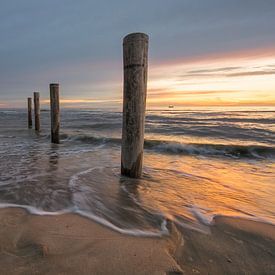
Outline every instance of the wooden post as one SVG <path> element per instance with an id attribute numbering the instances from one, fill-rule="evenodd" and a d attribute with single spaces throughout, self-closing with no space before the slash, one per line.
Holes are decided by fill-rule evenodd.
<path id="1" fill-rule="evenodd" d="M 51 112 L 51 142 L 54 143 L 59 144 L 60 142 L 59 129 L 60 131 L 60 116 L 59 97 L 59 84 L 50 84 L 50 92 Z"/>
<path id="2" fill-rule="evenodd" d="M 148 56 L 148 44 L 149 38 L 146 34 L 140 33 L 134 33 L 126 36 L 123 41 L 124 78 L 123 113 L 122 145 L 121 154 L 121 174 L 129 177 L 136 178 L 141 177 L 142 173 L 144 139 L 144 128 L 146 104 L 147 84 Z"/>
<path id="3" fill-rule="evenodd" d="M 32 127 L 32 98 L 28 98 L 28 128 L 31 129 Z"/>
<path id="4" fill-rule="evenodd" d="M 34 92 L 34 106 L 35 122 L 35 129 L 36 131 L 40 131 L 40 96 L 39 92 Z"/>

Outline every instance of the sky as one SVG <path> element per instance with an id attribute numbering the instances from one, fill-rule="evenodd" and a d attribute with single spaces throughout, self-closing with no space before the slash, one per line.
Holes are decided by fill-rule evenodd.
<path id="1" fill-rule="evenodd" d="M 49 106 L 49 83 L 60 83 L 61 101 L 64 107 L 110 107 L 121 106 L 123 86 L 122 41 L 124 36 L 133 32 L 143 32 L 149 34 L 149 62 L 147 104 L 151 107 L 157 107 L 170 105 L 181 106 L 252 106 L 275 105 L 275 0 L 141 0 L 137 1 L 125 0 L 77 0 L 0 0 L 0 108 L 21 107 L 26 106 L 26 100 L 35 90 L 41 93 L 42 106 Z"/>

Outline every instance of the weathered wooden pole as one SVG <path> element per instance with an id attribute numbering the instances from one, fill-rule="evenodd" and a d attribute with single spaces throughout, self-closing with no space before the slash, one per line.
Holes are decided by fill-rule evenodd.
<path id="1" fill-rule="evenodd" d="M 60 142 L 59 129 L 60 131 L 60 116 L 59 97 L 59 84 L 50 84 L 50 93 L 51 113 L 51 142 L 54 143 L 59 144 Z"/>
<path id="2" fill-rule="evenodd" d="M 124 78 L 123 113 L 122 145 L 121 154 L 121 174 L 129 177 L 136 178 L 141 177 L 142 173 L 144 139 L 144 128 L 146 104 L 147 84 L 148 56 L 148 46 L 149 36 L 143 33 L 133 33 L 126 36 L 123 41 Z"/>
<path id="3" fill-rule="evenodd" d="M 28 98 L 28 128 L 31 129 L 32 127 L 32 98 Z"/>
<path id="4" fill-rule="evenodd" d="M 34 92 L 34 108 L 35 124 L 35 129 L 36 131 L 40 131 L 40 93 L 38 92 Z"/>

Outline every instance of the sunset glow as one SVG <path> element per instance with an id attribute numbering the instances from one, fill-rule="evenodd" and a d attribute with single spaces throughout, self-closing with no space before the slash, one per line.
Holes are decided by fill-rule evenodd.
<path id="1" fill-rule="evenodd" d="M 177 106 L 260 106 L 275 106 L 275 50 L 269 50 L 263 49 L 258 51 L 224 54 L 217 56 L 205 56 L 188 60 L 178 60 L 162 62 L 152 61 L 149 68 L 148 87 L 147 102 L 149 107 L 166 107 L 170 104 Z M 121 64 L 116 65 L 120 70 L 120 75 L 107 80 L 101 79 L 85 83 L 79 86 L 73 86 L 72 88 L 78 91 L 74 97 L 66 96 L 66 86 L 63 90 L 63 95 L 61 100 L 61 104 L 66 107 L 112 106 L 120 108 L 122 104 L 123 81 Z M 80 64 L 72 71 L 64 69 L 67 74 L 72 77 L 74 74 L 79 75 L 82 69 L 89 71 L 94 69 L 93 64 L 86 64 Z M 117 70 L 114 65 L 106 64 L 101 64 L 101 70 Z M 45 106 L 49 105 L 49 99 L 42 99 L 42 104 Z M 0 107 L 5 107 L 5 102 L 0 102 Z M 94 97 L 87 97 L 87 94 L 94 95 Z"/>
<path id="2" fill-rule="evenodd" d="M 237 54 L 231 56 L 208 58 L 185 62 L 177 62 L 170 64 L 162 64 L 151 68 L 149 85 L 148 100 L 150 104 L 198 105 L 275 105 L 275 54 L 269 53 L 265 55 L 258 52 L 256 56 L 245 55 L 241 56 Z"/>
<path id="3" fill-rule="evenodd" d="M 12 13 L 13 17 L 8 16 L 10 11 L 8 6 L 1 19 L 3 28 L 1 50 L 0 97 L 0 108 L 25 107 L 27 98 L 36 91 L 40 92 L 42 106 L 49 109 L 49 83 L 55 82 L 60 84 L 62 106 L 70 108 L 122 108 L 123 84 L 123 63 L 122 40 L 127 33 L 142 31 L 149 35 L 149 60 L 147 103 L 148 107 L 165 107 L 172 105 L 180 107 L 189 106 L 275 106 L 275 80 L 274 15 L 271 3 L 254 2 L 249 4 L 229 1 L 220 1 L 208 3 L 202 0 L 199 5 L 193 1 L 178 1 L 174 3 L 165 2 L 161 5 L 143 1 L 133 9 L 132 3 L 125 3 L 121 6 L 113 4 L 112 10 L 118 10 L 118 16 L 109 14 L 104 4 L 97 5 L 97 12 L 88 0 L 81 7 L 72 1 L 66 8 L 61 3 L 53 12 L 50 3 L 44 3 L 44 8 L 38 5 L 29 9 L 24 8 L 24 3 L 18 2 L 19 7 Z M 17 9 L 25 12 L 22 22 L 17 20 Z M 71 19 L 73 9 L 79 9 L 80 16 Z M 93 21 L 100 13 L 103 20 Z M 144 20 L 140 20 L 140 14 L 144 15 Z M 38 25 L 34 26 L 33 19 Z M 164 18 L 160 22 L 157 18 Z M 23 35 L 27 29 L 27 36 Z"/>

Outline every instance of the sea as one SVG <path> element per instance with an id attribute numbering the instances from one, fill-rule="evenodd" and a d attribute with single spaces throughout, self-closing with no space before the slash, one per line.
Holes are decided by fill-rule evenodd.
<path id="1" fill-rule="evenodd" d="M 61 144 L 57 145 L 50 142 L 50 114 L 48 110 L 41 111 L 41 132 L 37 133 L 27 127 L 27 111 L 23 109 L 0 109 L 0 208 L 11 207 L 21 207 L 36 215 L 59 215 L 65 213 L 76 213 L 124 234 L 140 236 L 160 236 L 169 234 L 168 223 L 173 222 L 182 227 L 207 233 L 214 217 L 220 215 L 245 218 L 275 224 L 275 107 L 201 107 L 167 108 L 147 110 L 146 115 L 143 176 L 139 179 L 131 179 L 120 175 L 122 114 L 120 110 L 92 109 L 61 109 Z"/>

